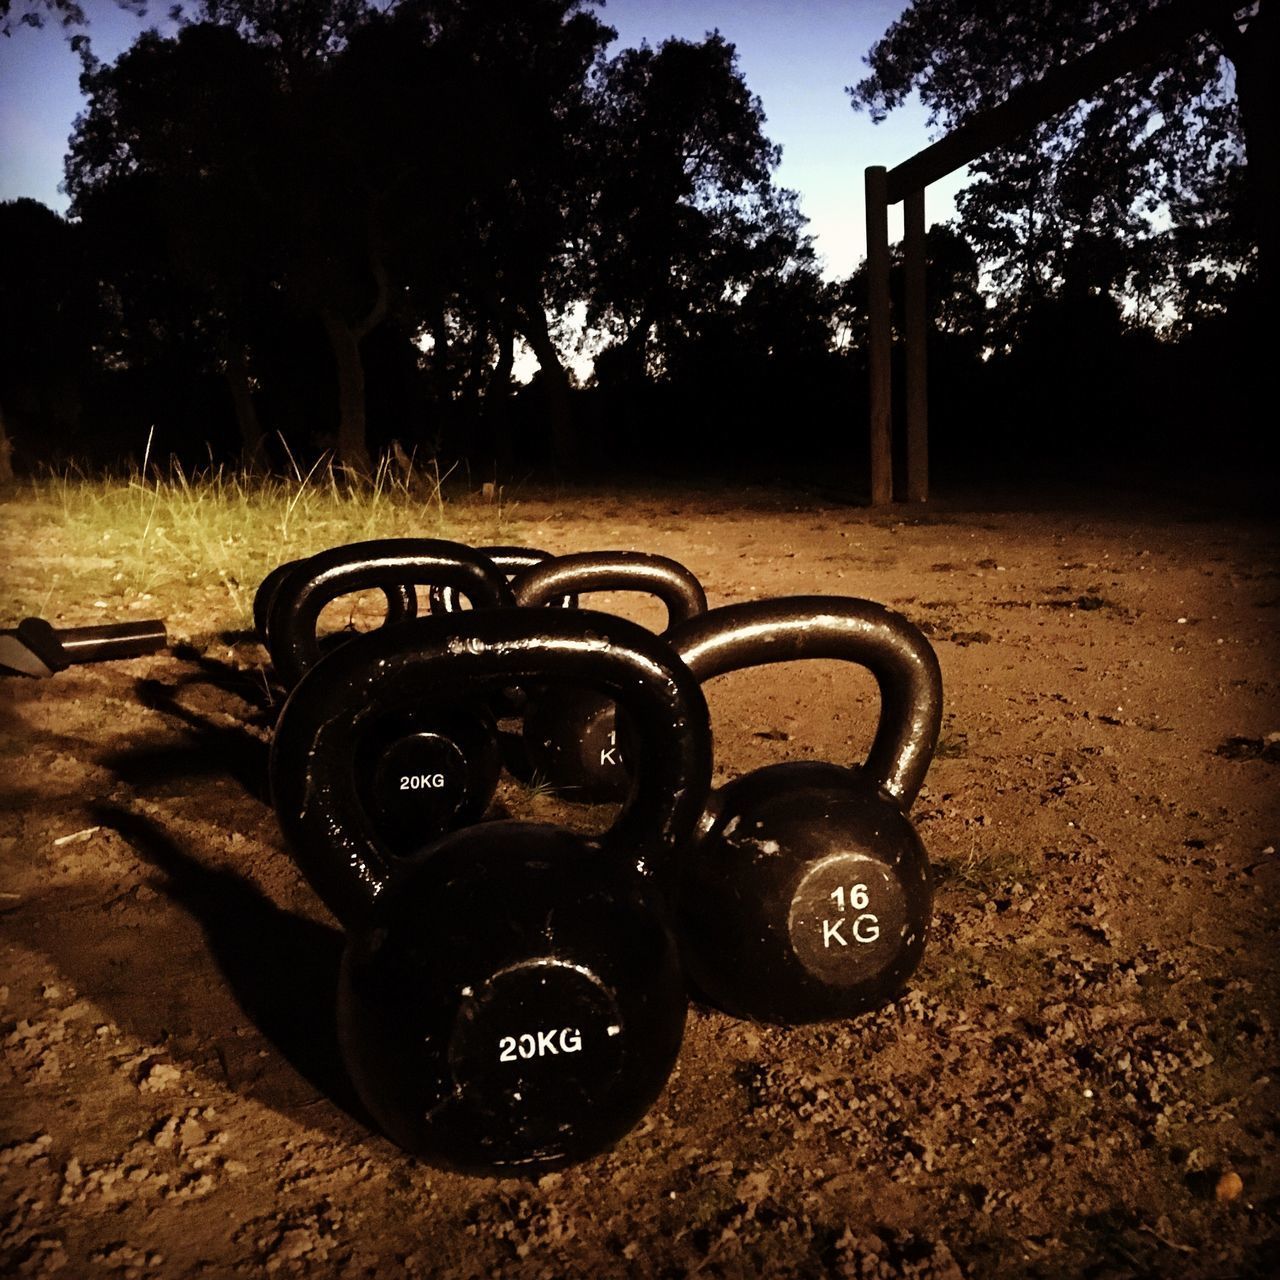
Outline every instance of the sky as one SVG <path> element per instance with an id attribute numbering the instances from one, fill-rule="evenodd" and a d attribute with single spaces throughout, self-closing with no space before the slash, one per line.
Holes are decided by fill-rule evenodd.
<path id="1" fill-rule="evenodd" d="M 750 89 L 762 99 L 768 137 L 783 147 L 777 182 L 798 192 L 828 278 L 846 277 L 864 256 L 863 169 L 875 163 L 891 167 L 923 148 L 934 136 L 918 103 L 902 107 L 879 126 L 851 108 L 844 88 L 862 78 L 864 55 L 904 7 L 903 0 L 609 0 L 600 12 L 619 37 L 611 52 L 646 40 L 654 46 L 672 35 L 697 41 L 714 28 L 736 46 L 740 68 Z M 38 30 L 17 26 L 8 40 L 0 36 L 0 200 L 29 195 L 64 213 L 69 202 L 59 191 L 67 140 L 82 102 L 78 86 L 79 64 L 56 22 Z M 96 56 L 110 62 L 144 30 L 163 21 L 168 0 L 151 4 L 149 18 L 140 18 L 118 8 L 113 0 L 82 0 Z M 925 212 L 930 223 L 948 219 L 965 176 L 962 171 L 928 188 Z M 890 209 L 890 238 L 901 235 L 901 205 Z"/>

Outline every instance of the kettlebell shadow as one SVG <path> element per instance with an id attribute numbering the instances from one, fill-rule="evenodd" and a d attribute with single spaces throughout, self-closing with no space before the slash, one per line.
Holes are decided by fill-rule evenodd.
<path id="1" fill-rule="evenodd" d="M 182 849 L 152 820 L 113 805 L 98 805 L 92 810 L 94 821 L 122 835 L 139 857 L 161 874 L 150 885 L 197 922 L 205 935 L 211 956 L 237 1005 L 296 1073 L 364 1128 L 373 1127 L 342 1065 L 333 1011 L 344 938 L 340 930 L 280 909 L 247 880 L 233 871 L 207 867 Z"/>
<path id="2" fill-rule="evenodd" d="M 140 679 L 134 688 L 140 705 L 181 723 L 191 731 L 191 740 L 186 749 L 175 750 L 171 742 L 149 745 L 145 743 L 103 755 L 97 761 L 133 785 L 151 785 L 181 777 L 216 775 L 232 778 L 245 792 L 266 806 L 270 804 L 267 776 L 268 744 L 245 729 L 223 724 L 182 704 L 178 696 L 183 689 L 208 683 L 196 675 L 173 685 L 150 679 Z"/>

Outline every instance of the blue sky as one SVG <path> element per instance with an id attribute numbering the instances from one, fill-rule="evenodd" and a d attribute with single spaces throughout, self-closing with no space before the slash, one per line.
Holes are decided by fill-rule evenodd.
<path id="1" fill-rule="evenodd" d="M 714 28 L 735 45 L 747 85 L 761 98 L 767 119 L 766 133 L 784 149 L 777 181 L 797 191 L 829 276 L 845 276 L 864 254 L 862 175 L 867 164 L 895 165 L 931 141 L 923 109 L 909 104 L 878 127 L 850 108 L 844 87 L 862 77 L 864 54 L 904 7 L 903 0 L 634 0 L 611 0 L 603 7 L 603 19 L 619 31 L 619 45 L 655 44 L 672 35 L 695 40 Z M 19 26 L 7 40 L 0 37 L 0 200 L 29 195 L 65 212 L 67 199 L 58 192 L 66 143 L 81 102 L 78 86 L 79 65 L 56 23 L 37 31 Z M 168 3 L 152 3 L 150 19 L 139 19 L 108 0 L 84 0 L 96 55 L 112 61 L 142 30 L 162 19 Z M 966 180 L 960 172 L 928 189 L 927 214 L 930 223 L 951 217 L 954 194 Z M 900 206 L 891 211 L 890 236 L 900 235 Z"/>

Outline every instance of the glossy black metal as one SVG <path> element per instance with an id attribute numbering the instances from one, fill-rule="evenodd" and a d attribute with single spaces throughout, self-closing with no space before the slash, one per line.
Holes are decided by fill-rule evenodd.
<path id="1" fill-rule="evenodd" d="M 852 1016 L 893 998 L 913 973 L 924 951 L 931 914 L 932 888 L 928 857 L 906 815 L 931 761 L 941 721 L 942 689 L 937 657 L 922 634 L 904 618 L 870 601 L 816 595 L 720 607 L 673 630 L 666 639 L 701 681 L 737 669 L 804 658 L 838 659 L 867 667 L 880 686 L 880 715 L 870 753 L 860 768 L 813 762 L 784 763 L 744 775 L 717 791 L 704 817 L 698 848 L 684 864 L 678 903 L 682 952 L 692 983 L 711 1002 L 737 1015 L 784 1024 Z"/>
<path id="2" fill-rule="evenodd" d="M 255 593 L 253 604 L 254 627 L 259 639 L 264 646 L 268 646 L 268 636 L 267 629 L 271 605 L 280 586 L 291 572 L 304 562 L 301 558 L 280 563 L 265 576 Z"/>
<path id="3" fill-rule="evenodd" d="M 339 1024 L 344 1057 L 363 1102 L 387 1135 L 411 1152 L 461 1170 L 487 1173 L 538 1172 L 605 1150 L 635 1124 L 662 1090 L 678 1051 L 687 1007 L 677 948 L 667 922 L 663 884 L 705 807 L 710 775 L 710 725 L 699 685 L 661 642 L 625 620 L 595 613 L 498 609 L 419 619 L 360 636 L 324 657 L 293 690 L 277 727 L 270 764 L 274 803 L 293 856 L 319 895 L 351 932 L 340 983 Z M 491 688 L 569 674 L 625 707 L 643 744 L 633 797 L 608 833 L 592 839 L 552 825 L 502 821 L 456 830 L 407 859 L 396 859 L 362 802 L 347 761 L 359 748 L 364 726 L 390 707 L 438 719 L 459 700 L 471 705 Z"/>
<path id="4" fill-rule="evenodd" d="M 532 770 L 545 783 L 566 798 L 594 803 L 625 799 L 632 781 L 627 762 L 630 746 L 631 727 L 617 717 L 613 703 L 577 685 L 546 687 L 529 700 L 524 717 L 524 740 Z M 707 600 L 700 582 L 686 567 L 666 557 L 635 552 L 591 552 L 563 556 L 526 570 L 512 583 L 517 603 L 525 607 L 539 607 L 567 594 L 577 595 L 605 591 L 634 591 L 656 596 L 666 607 L 668 629 L 706 612 Z"/>
<path id="5" fill-rule="evenodd" d="M 365 589 L 383 589 L 391 601 L 393 593 L 419 586 L 452 585 L 479 608 L 510 604 L 513 599 L 505 578 L 485 556 L 461 544 L 435 539 L 385 539 L 352 544 L 322 552 L 301 563 L 277 585 L 267 612 L 268 647 L 278 679 L 289 688 L 321 657 L 316 623 L 325 605 L 343 595 Z"/>
<path id="6" fill-rule="evenodd" d="M 522 571 L 552 559 L 551 553 L 540 549 L 504 545 L 478 548 L 510 581 Z M 523 716 L 527 705 L 527 690 L 511 685 L 493 696 L 490 707 L 495 719 L 512 719 Z M 429 595 L 431 613 L 453 613 L 460 609 L 459 593 L 449 586 L 434 586 Z M 529 769 L 523 746 L 513 735 L 506 735 L 504 740 L 512 769 L 518 776 L 527 777 Z M 567 596 L 554 603 L 563 608 L 577 608 L 577 596 Z"/>
<path id="7" fill-rule="evenodd" d="M 158 652 L 168 644 L 164 621 L 156 619 L 68 628 L 55 628 L 43 619 L 32 617 L 21 621 L 16 628 L 0 633 L 6 643 L 0 654 L 0 666 L 28 675 L 46 677 L 73 665 L 132 658 Z"/>
<path id="8" fill-rule="evenodd" d="M 531 568 L 552 558 L 551 553 L 541 549 L 502 545 L 477 548 L 485 555 L 510 579 L 522 571 Z M 431 589 L 429 598 L 431 611 L 435 613 L 448 613 L 457 611 L 459 607 L 458 593 L 448 586 L 436 586 Z M 577 606 L 577 599 L 573 596 L 565 596 L 558 601 L 559 607 L 571 608 Z"/>
<path id="9" fill-rule="evenodd" d="M 375 816 L 382 838 L 393 853 L 404 856 L 422 847 L 427 838 L 478 820 L 490 804 L 501 770 L 501 758 L 496 723 L 484 707 L 458 705 L 452 708 L 434 708 L 427 714 L 418 709 L 387 707 L 369 719 L 352 758 L 359 794 L 367 811 Z"/>
<path id="10" fill-rule="evenodd" d="M 269 628 L 271 608 L 280 587 L 290 575 L 296 572 L 305 573 L 310 558 L 303 558 L 283 563 L 270 571 L 259 586 L 254 598 L 253 607 L 255 629 L 260 640 L 270 653 L 272 646 Z M 381 584 L 386 603 L 385 624 L 397 622 L 416 615 L 418 602 L 413 587 L 400 584 Z M 336 557 L 348 552 L 356 559 L 363 559 L 364 551 L 353 551 L 352 547 L 363 547 L 369 544 L 350 544 L 342 547 L 333 548 L 326 554 Z"/>

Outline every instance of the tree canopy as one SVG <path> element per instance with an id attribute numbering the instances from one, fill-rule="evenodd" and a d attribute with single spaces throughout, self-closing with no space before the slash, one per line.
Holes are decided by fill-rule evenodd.
<path id="1" fill-rule="evenodd" d="M 1275 3 L 1267 0 L 1240 7 L 1225 0 L 1203 0 L 1203 29 L 1150 65 L 1120 76 L 1091 98 L 1033 130 L 1024 140 L 983 155 L 972 166 L 973 179 L 957 197 L 961 224 L 1005 308 L 1018 313 L 1071 282 L 1123 298 L 1139 322 L 1158 329 L 1183 326 L 1220 309 L 1246 276 L 1274 269 L 1274 204 L 1265 203 L 1275 181 L 1274 112 Z M 915 0 L 868 53 L 868 74 L 849 90 L 854 107 L 881 119 L 917 92 L 933 123 L 949 130 L 1005 99 L 1013 88 L 1079 56 L 1161 5 L 1159 0 L 1065 0 L 1033 4 L 1010 0 Z"/>
<path id="2" fill-rule="evenodd" d="M 124 316 L 161 301 L 143 282 L 166 280 L 207 340 L 207 367 L 225 378 L 237 410 L 246 459 L 261 449 L 252 390 L 260 371 L 261 315 L 316 324 L 327 336 L 336 377 L 339 456 L 353 470 L 368 472 L 364 344 L 385 324 L 419 336 L 441 398 L 480 392 L 498 412 L 510 389 L 514 342 L 522 337 L 538 359 L 559 456 L 573 451 L 563 319 L 575 308 L 638 356 L 640 371 L 691 326 L 691 318 L 743 295 L 757 276 L 811 259 L 793 196 L 771 183 L 780 153 L 764 134 L 763 110 L 743 81 L 732 46 L 715 32 L 699 42 L 673 40 L 604 57 L 613 34 L 586 0 L 413 0 L 379 8 L 360 0 L 319 0 L 285 7 L 256 0 L 200 0 L 170 37 L 148 32 L 111 65 L 89 62 L 83 81 L 89 105 L 77 122 L 66 167 L 74 215 L 97 229 L 121 314 L 120 334 L 155 332 L 159 322 L 129 324 Z"/>

